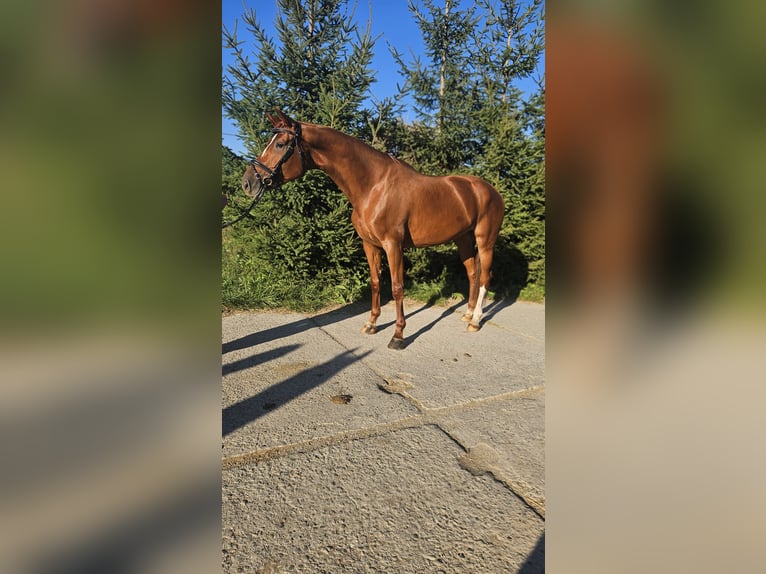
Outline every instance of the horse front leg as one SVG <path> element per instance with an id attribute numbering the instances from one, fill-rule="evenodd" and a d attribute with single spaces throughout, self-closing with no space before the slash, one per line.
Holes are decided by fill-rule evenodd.
<path id="1" fill-rule="evenodd" d="M 474 245 L 474 237 L 472 232 L 456 238 L 455 242 L 458 248 L 460 258 L 465 267 L 469 283 L 467 310 L 462 317 L 463 321 L 468 322 L 472 319 L 477 302 L 479 290 L 479 276 L 479 260 Z"/>
<path id="2" fill-rule="evenodd" d="M 401 243 L 391 243 L 385 247 L 391 275 L 392 289 L 392 294 L 395 301 L 396 309 L 396 319 L 394 335 L 388 345 L 389 349 L 399 350 L 403 349 L 405 345 L 403 334 L 403 330 L 406 325 L 404 316 L 403 299 L 403 251 Z"/>
<path id="3" fill-rule="evenodd" d="M 375 334 L 377 330 L 376 322 L 381 313 L 380 300 L 380 283 L 381 261 L 381 248 L 364 241 L 363 245 L 370 269 L 371 300 L 371 311 L 370 320 L 366 322 L 361 332 L 367 334 Z"/>

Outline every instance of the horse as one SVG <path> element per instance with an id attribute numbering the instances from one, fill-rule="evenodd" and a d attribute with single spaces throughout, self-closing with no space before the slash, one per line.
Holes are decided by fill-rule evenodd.
<path id="1" fill-rule="evenodd" d="M 360 237 L 369 266 L 372 297 L 371 313 L 361 332 L 371 335 L 377 332 L 377 321 L 381 313 L 380 298 L 381 257 L 384 251 L 388 261 L 396 310 L 395 330 L 388 347 L 397 351 L 406 347 L 403 332 L 406 325 L 403 304 L 403 252 L 405 248 L 434 246 L 452 241 L 456 244 L 468 277 L 469 291 L 467 310 L 462 319 L 468 323 L 467 331 L 480 331 L 483 304 L 490 280 L 495 245 L 504 215 L 504 202 L 497 190 L 482 178 L 466 175 L 428 176 L 420 173 L 406 163 L 373 148 L 360 140 L 329 127 L 295 121 L 277 108 L 276 115 L 266 114 L 273 127 L 273 135 L 261 154 L 248 165 L 242 179 L 242 190 L 256 201 L 267 190 L 299 178 L 312 169 L 323 170 L 351 202 L 353 226 Z"/>

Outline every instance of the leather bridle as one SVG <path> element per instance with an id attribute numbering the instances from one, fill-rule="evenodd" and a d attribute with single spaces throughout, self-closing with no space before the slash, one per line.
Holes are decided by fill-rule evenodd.
<path id="1" fill-rule="evenodd" d="M 274 167 L 270 168 L 256 159 L 251 160 L 250 162 L 256 177 L 260 183 L 260 189 L 247 209 L 241 212 L 239 216 L 233 220 L 222 224 L 222 228 L 225 228 L 236 223 L 246 217 L 252 217 L 250 212 L 266 190 L 270 188 L 275 188 L 282 184 L 284 177 L 282 171 L 282 166 L 292 155 L 297 147 L 301 160 L 303 172 L 306 168 L 306 158 L 301 143 L 301 124 L 295 121 L 294 129 L 284 128 L 272 128 L 271 133 L 286 133 L 292 136 L 292 138 L 288 148 Z M 261 177 L 256 167 L 260 168 L 268 174 L 264 177 Z"/>
<path id="2" fill-rule="evenodd" d="M 253 166 L 255 174 L 261 185 L 261 192 L 267 189 L 277 187 L 283 183 L 283 177 L 282 168 L 283 164 L 289 160 L 297 147 L 299 155 L 301 159 L 302 171 L 305 170 L 306 164 L 305 156 L 301 144 L 301 124 L 295 121 L 294 129 L 284 128 L 272 128 L 271 133 L 287 133 L 293 137 L 283 155 L 274 167 L 270 168 L 256 159 L 254 159 L 249 163 Z M 261 177 L 256 166 L 267 173 L 266 177 Z"/>

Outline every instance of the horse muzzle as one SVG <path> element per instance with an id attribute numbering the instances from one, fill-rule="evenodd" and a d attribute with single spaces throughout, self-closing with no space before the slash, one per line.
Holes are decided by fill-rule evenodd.
<path id="1" fill-rule="evenodd" d="M 254 159 L 243 177 L 242 186 L 244 192 L 251 197 L 258 199 L 267 190 L 279 187 L 283 182 L 284 178 L 280 166 L 273 170 Z M 255 168 L 256 164 L 269 174 L 262 176 Z"/>
<path id="2" fill-rule="evenodd" d="M 245 174 L 242 180 L 242 188 L 245 194 L 257 201 L 268 187 L 271 180 L 269 177 L 265 178 L 261 178 L 259 174 L 253 170 L 253 175 Z"/>
<path id="3" fill-rule="evenodd" d="M 264 192 L 265 188 L 263 181 L 255 172 L 254 177 L 247 174 L 242 178 L 242 191 L 251 197 L 259 197 Z"/>

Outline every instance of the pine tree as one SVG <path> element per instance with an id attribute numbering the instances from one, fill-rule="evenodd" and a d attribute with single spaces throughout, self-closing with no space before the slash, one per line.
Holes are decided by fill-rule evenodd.
<path id="1" fill-rule="evenodd" d="M 247 164 L 244 159 L 240 157 L 227 146 L 222 145 L 222 194 L 225 196 L 231 196 L 239 194 L 241 187 L 241 180 L 243 172 Z"/>
<path id="2" fill-rule="evenodd" d="M 489 180 L 505 198 L 506 216 L 496 252 L 493 286 L 501 295 L 515 296 L 528 280 L 542 286 L 544 282 L 545 203 L 544 198 L 544 94 L 542 87 L 534 94 L 524 95 L 518 86 L 519 80 L 535 75 L 543 49 L 543 0 L 480 0 L 461 10 L 459 0 L 445 0 L 441 6 L 434 0 L 423 0 L 421 9 L 411 0 L 410 10 L 416 18 L 423 37 L 428 61 L 405 62 L 402 54 L 393 50 L 405 80 L 404 89 L 414 100 L 419 123 L 404 128 L 400 139 L 403 158 L 428 173 L 472 172 Z M 446 276 L 446 283 L 460 284 L 462 269 L 443 256 L 450 248 L 443 247 L 430 251 L 410 254 L 415 278 L 427 282 Z"/>
<path id="3" fill-rule="evenodd" d="M 278 39 L 270 37 L 253 9 L 246 11 L 242 19 L 247 32 L 243 35 L 236 29 L 223 31 L 224 46 L 231 51 L 235 61 L 226 71 L 223 84 L 223 109 L 246 138 L 245 146 L 251 156 L 259 155 L 270 134 L 264 115 L 278 106 L 297 120 L 327 125 L 356 136 L 368 129 L 368 117 L 361 106 L 374 78 L 370 65 L 374 43 L 369 24 L 364 32 L 359 30 L 345 0 L 279 0 L 279 13 L 273 26 Z M 283 302 L 291 299 L 302 306 L 351 300 L 359 296 L 368 276 L 363 250 L 350 221 L 351 206 L 326 174 L 312 170 L 302 179 L 266 193 L 254 212 L 254 218 L 227 232 L 233 252 L 224 251 L 224 275 L 241 282 L 237 277 L 250 277 L 251 284 L 231 287 L 252 304 L 264 304 L 256 294 L 274 288 L 280 293 L 268 299 Z M 261 275 L 248 268 L 254 266 L 269 272 Z"/>
<path id="4" fill-rule="evenodd" d="M 475 137 L 476 114 L 479 106 L 478 95 L 472 77 L 473 66 L 469 46 L 478 21 L 475 6 L 459 10 L 459 0 L 445 0 L 443 7 L 438 6 L 434 0 L 422 0 L 422 10 L 414 0 L 409 0 L 409 9 L 415 18 L 421 31 L 428 61 L 424 62 L 417 58 L 407 63 L 402 53 L 392 47 L 392 53 L 405 80 L 402 92 L 411 95 L 420 124 L 413 127 L 406 143 L 411 155 L 404 157 L 427 172 L 434 174 L 445 174 L 465 168 L 476 154 Z"/>
<path id="5" fill-rule="evenodd" d="M 545 279 L 545 224 L 544 149 L 545 145 L 544 88 L 541 78 L 537 78 L 537 90 L 525 96 L 517 86 L 518 80 L 535 75 L 544 47 L 543 0 L 518 1 L 514 0 L 479 0 L 477 4 L 487 16 L 482 27 L 478 29 L 475 44 L 475 60 L 478 66 L 483 103 L 481 115 L 485 141 L 483 155 L 476 163 L 476 171 L 490 181 L 504 197 L 506 204 L 506 215 L 501 233 L 500 250 L 516 247 L 523 255 L 528 267 L 526 281 L 543 287 Z M 518 274 L 500 264 L 499 275 L 508 274 L 511 282 L 518 281 Z"/>

